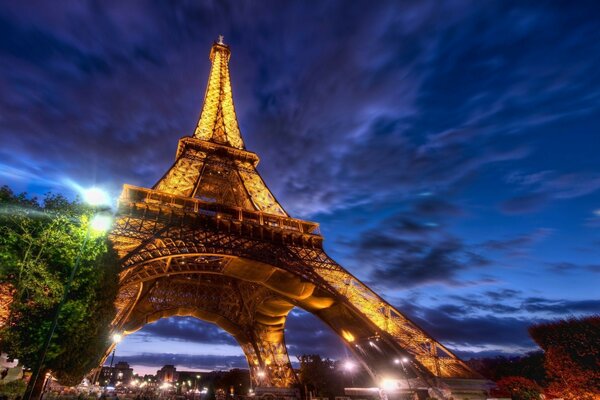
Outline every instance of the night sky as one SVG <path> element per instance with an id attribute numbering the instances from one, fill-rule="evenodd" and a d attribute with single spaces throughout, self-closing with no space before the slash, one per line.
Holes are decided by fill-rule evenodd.
<path id="1" fill-rule="evenodd" d="M 533 322 L 600 311 L 600 8 L 599 2 L 485 1 L 296 1 L 147 1 L 6 1 L 0 3 L 0 183 L 38 195 L 51 191 L 75 197 L 77 187 L 100 186 L 117 197 L 123 182 L 150 188 L 171 165 L 179 137 L 193 134 L 202 103 L 210 64 L 207 53 L 220 33 L 232 50 L 230 69 L 238 117 L 247 148 L 261 156 L 260 173 L 290 215 L 320 222 L 328 253 L 443 343 L 464 357 L 522 353 L 536 348 L 525 330 Z M 117 360 L 128 360 L 138 372 L 154 371 L 167 362 L 186 369 L 245 366 L 241 351 L 229 335 L 212 325 L 189 318 L 172 318 L 157 322 L 126 338 L 117 350 Z M 320 321 L 301 310 L 293 310 L 287 326 L 290 355 L 319 352 L 324 356 L 345 357 L 343 345 Z"/>

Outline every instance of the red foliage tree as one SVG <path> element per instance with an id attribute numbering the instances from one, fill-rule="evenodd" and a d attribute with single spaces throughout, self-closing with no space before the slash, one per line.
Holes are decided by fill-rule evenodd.
<path id="1" fill-rule="evenodd" d="M 538 384 L 531 380 L 523 377 L 515 376 L 511 376 L 500 379 L 496 383 L 498 388 L 491 392 L 495 396 L 509 397 L 513 400 L 539 400 L 542 389 Z"/>
<path id="2" fill-rule="evenodd" d="M 545 367 L 550 383 L 548 390 L 551 394 L 570 400 L 600 400 L 600 316 L 590 316 L 581 318 L 574 318 L 536 325 L 529 328 L 529 333 L 536 342 L 545 352 Z"/>

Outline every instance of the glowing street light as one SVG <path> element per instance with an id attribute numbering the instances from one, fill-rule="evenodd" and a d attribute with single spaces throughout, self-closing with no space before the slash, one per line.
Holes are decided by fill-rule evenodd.
<path id="1" fill-rule="evenodd" d="M 92 206 L 105 206 L 110 205 L 110 198 L 108 194 L 104 191 L 96 187 L 91 187 L 93 188 L 86 189 L 82 191 L 84 201 L 88 204 Z"/>
<path id="2" fill-rule="evenodd" d="M 398 388 L 398 384 L 397 380 L 389 378 L 384 378 L 381 382 L 381 388 L 388 392 L 397 390 Z"/>
<path id="3" fill-rule="evenodd" d="M 112 219 L 109 215 L 103 214 L 97 214 L 91 219 L 90 226 L 91 230 L 97 233 L 103 233 L 108 231 L 111 227 L 112 223 Z"/>
<path id="4" fill-rule="evenodd" d="M 114 344 L 114 345 L 111 358 L 109 370 L 110 372 L 110 379 L 112 385 L 113 372 L 114 373 L 113 369 L 113 365 L 117 344 L 121 341 L 123 337 L 122 334 L 118 333 L 114 333 L 111 338 Z"/>
<path id="5" fill-rule="evenodd" d="M 352 360 L 346 360 L 343 365 L 343 368 L 347 371 L 352 371 L 355 369 L 356 365 Z"/>

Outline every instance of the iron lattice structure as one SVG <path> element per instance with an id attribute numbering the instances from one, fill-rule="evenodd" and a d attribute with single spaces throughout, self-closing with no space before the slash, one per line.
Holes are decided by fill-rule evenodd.
<path id="1" fill-rule="evenodd" d="M 212 64 L 201 115 L 194 136 L 180 139 L 175 162 L 152 189 L 125 185 L 119 203 L 116 223 L 110 237 L 123 260 L 114 330 L 129 334 L 158 319 L 171 316 L 193 316 L 216 324 L 235 337 L 247 357 L 253 383 L 258 386 L 290 387 L 297 381 L 285 347 L 284 330 L 287 315 L 293 307 L 299 307 L 314 314 L 326 323 L 344 340 L 373 376 L 393 376 L 398 371 L 392 360 L 397 357 L 408 357 L 411 376 L 431 381 L 440 378 L 480 378 L 444 346 L 435 340 L 328 256 L 323 249 L 323 240 L 317 223 L 291 218 L 271 193 L 256 170 L 259 156 L 246 150 L 241 136 L 233 103 L 229 72 L 230 48 L 220 41 L 212 46 L 209 56 Z"/>

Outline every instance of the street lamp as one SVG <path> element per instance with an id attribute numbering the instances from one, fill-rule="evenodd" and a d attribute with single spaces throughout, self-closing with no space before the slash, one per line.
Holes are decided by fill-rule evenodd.
<path id="1" fill-rule="evenodd" d="M 96 187 L 92 187 L 82 191 L 84 202 L 92 206 L 108 206 L 110 203 L 110 197 L 106 192 L 101 189 Z"/>
<path id="2" fill-rule="evenodd" d="M 343 365 L 343 366 L 345 370 L 350 372 L 350 371 L 354 370 L 355 366 L 356 366 L 354 362 L 350 360 L 346 360 Z"/>
<path id="3" fill-rule="evenodd" d="M 33 381 L 31 385 L 32 390 L 29 391 L 25 400 L 31 400 L 31 396 L 37 382 L 40 377 L 40 373 L 44 365 L 46 355 L 56 329 L 60 313 L 70 291 L 75 274 L 79 267 L 86 246 L 92 230 L 97 234 L 102 234 L 110 229 L 112 219 L 104 213 L 95 215 L 90 222 L 83 241 L 80 247 L 60 302 L 56 310 L 52 323 L 51 328 L 39 361 L 32 376 Z M 109 195 L 97 188 L 92 188 L 82 192 L 85 202 L 94 207 L 101 206 L 107 207 L 109 203 Z"/>
<path id="4" fill-rule="evenodd" d="M 412 390 L 410 382 L 408 375 L 408 372 L 406 368 L 406 363 L 410 362 L 409 361 L 408 357 L 404 356 L 399 360 L 402 365 L 402 366 L 407 384 L 410 391 L 412 392 Z M 398 360 L 397 358 L 395 361 L 395 363 L 397 359 Z"/>
<path id="5" fill-rule="evenodd" d="M 110 372 L 110 384 L 113 385 L 113 364 L 117 345 L 122 339 L 122 335 L 118 333 L 116 333 L 112 335 L 112 340 L 114 344 L 111 358 L 109 370 Z"/>
<path id="6" fill-rule="evenodd" d="M 352 385 L 354 386 L 354 376 L 352 372 L 353 372 L 356 366 L 356 364 L 351 360 L 349 359 L 345 361 L 343 365 L 344 370 L 350 375 Z"/>
<path id="7" fill-rule="evenodd" d="M 104 214 L 97 214 L 91 219 L 90 224 L 90 228 L 95 232 L 101 234 L 109 230 L 113 222 L 111 216 Z"/>

